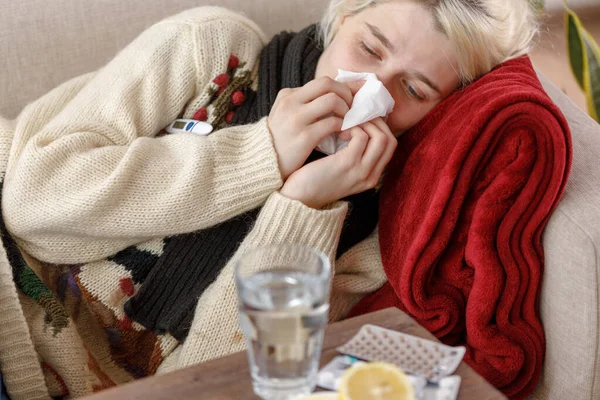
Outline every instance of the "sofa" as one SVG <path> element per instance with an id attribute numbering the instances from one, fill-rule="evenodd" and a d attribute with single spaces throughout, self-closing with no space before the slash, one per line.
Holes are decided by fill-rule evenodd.
<path id="1" fill-rule="evenodd" d="M 318 20 L 328 0 L 55 0 L 51 2 L 36 0 L 0 1 L 0 116 L 13 119 L 25 105 L 69 78 L 98 69 L 146 27 L 167 16 L 189 8 L 208 4 L 224 6 L 244 13 L 259 24 L 269 36 L 283 30 L 296 30 Z M 542 377 L 530 399 L 552 399 L 588 400 L 600 398 L 600 248 L 600 126 L 540 73 L 540 79 L 549 95 L 562 110 L 571 128 L 573 140 L 573 167 L 564 197 L 549 222 L 543 236 L 545 263 L 540 308 L 547 341 L 547 351 Z"/>

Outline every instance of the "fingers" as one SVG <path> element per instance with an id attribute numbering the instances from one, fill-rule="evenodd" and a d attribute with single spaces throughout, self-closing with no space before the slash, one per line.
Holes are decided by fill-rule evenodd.
<path id="1" fill-rule="evenodd" d="M 397 138 L 391 131 L 389 127 L 385 121 L 381 118 L 378 118 L 370 122 L 372 122 L 384 132 L 389 139 L 388 146 L 386 149 L 386 151 L 380 159 L 375 168 L 375 173 L 381 174 L 384 170 L 387 165 L 391 160 L 396 149 L 398 142 Z"/>
<path id="2" fill-rule="evenodd" d="M 395 137 L 389 128 L 387 124 L 383 118 L 379 117 L 368 122 L 370 122 L 374 124 L 381 130 L 387 134 L 393 136 L 391 137 Z M 351 137 L 350 133 L 350 129 L 347 129 L 347 130 L 340 132 L 339 136 L 341 140 L 349 141 Z"/>
<path id="3" fill-rule="evenodd" d="M 279 106 L 282 102 L 286 99 L 285 101 L 289 101 L 288 98 L 290 98 L 292 94 L 296 92 L 297 89 L 293 88 L 282 88 L 277 94 L 273 107 Z"/>
<path id="4" fill-rule="evenodd" d="M 332 133 L 340 131 L 343 121 L 343 119 L 336 116 L 330 116 L 314 123 L 310 126 L 307 133 L 311 138 L 311 140 L 317 143 Z"/>
<path id="5" fill-rule="evenodd" d="M 346 149 L 342 150 L 347 154 L 350 161 L 351 165 L 350 167 L 361 164 L 359 163 L 367 147 L 369 140 L 369 135 L 359 126 L 349 129 L 351 137 L 350 141 Z"/>
<path id="6" fill-rule="evenodd" d="M 363 129 L 369 136 L 369 141 L 361 163 L 368 181 L 368 186 L 373 186 L 377 184 L 380 176 L 391 159 L 397 146 L 397 141 L 387 125 L 379 118 L 370 122 L 363 124 Z"/>
<path id="7" fill-rule="evenodd" d="M 337 116 L 343 118 L 350 108 L 347 105 L 344 100 L 334 93 L 328 93 L 312 101 L 304 107 L 303 112 L 304 116 L 303 117 L 308 119 L 308 122 L 312 122 L 317 120 L 328 114 L 333 113 Z"/>
<path id="8" fill-rule="evenodd" d="M 298 101 L 305 104 L 310 102 L 328 93 L 334 93 L 344 101 L 349 108 L 352 104 L 353 96 L 351 89 L 347 86 L 328 77 L 322 77 L 309 82 L 297 91 L 296 94 Z"/>
<path id="9" fill-rule="evenodd" d="M 361 165 L 368 171 L 372 170 L 384 153 L 388 143 L 388 137 L 374 124 L 370 122 L 367 122 L 362 125 L 363 130 L 369 135 L 369 141 L 361 162 Z"/>
<path id="10" fill-rule="evenodd" d="M 348 129 L 339 133 L 339 138 L 344 141 L 350 141 L 352 136 L 351 137 L 350 130 L 351 129 Z"/>
<path id="11" fill-rule="evenodd" d="M 339 156 L 339 162 L 341 163 L 343 179 L 348 179 L 352 182 L 350 185 L 352 189 L 345 195 L 361 192 L 372 188 L 376 186 L 383 171 L 391 159 L 395 150 L 397 141 L 390 131 L 387 125 L 383 126 L 378 122 L 368 122 L 350 129 L 351 140 L 346 148 L 333 156 Z"/>
<path id="12" fill-rule="evenodd" d="M 345 85 L 350 89 L 352 96 L 355 96 L 356 94 L 362 87 L 366 82 L 367 81 L 356 81 L 352 82 L 346 82 Z"/>
<path id="13" fill-rule="evenodd" d="M 374 124 L 381 130 L 387 134 L 391 135 L 391 136 L 395 137 L 384 119 L 385 118 L 379 117 L 369 121 Z"/>

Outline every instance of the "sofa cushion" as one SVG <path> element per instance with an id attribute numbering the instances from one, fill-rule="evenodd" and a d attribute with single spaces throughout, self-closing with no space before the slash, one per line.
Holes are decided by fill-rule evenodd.
<path id="1" fill-rule="evenodd" d="M 547 343 L 546 357 L 542 377 L 531 399 L 592 399 L 600 391 L 599 306 L 599 269 L 600 261 L 598 249 L 600 241 L 600 126 L 581 110 L 543 76 L 539 76 L 547 92 L 564 113 L 570 125 L 573 142 L 573 165 L 564 196 L 549 222 L 543 236 L 545 262 L 540 307 Z"/>
<path id="2" fill-rule="evenodd" d="M 190 8 L 206 5 L 217 5 L 242 12 L 264 29 L 269 36 L 284 30 L 298 30 L 319 20 L 328 0 L 145 0 L 105 0 L 101 1 L 55 0 L 50 2 L 41 0 L 28 0 L 24 1 L 0 0 L 0 47 L 1 51 L 0 64 L 0 115 L 13 119 L 27 103 L 36 99 L 61 83 L 71 78 L 97 69 L 108 61 L 147 27 L 164 18 Z"/>

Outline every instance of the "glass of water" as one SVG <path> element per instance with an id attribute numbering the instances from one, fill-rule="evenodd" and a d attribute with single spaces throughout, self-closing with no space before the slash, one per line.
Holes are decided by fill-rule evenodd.
<path id="1" fill-rule="evenodd" d="M 309 247 L 298 245 L 277 245 L 253 250 L 241 256 L 235 266 L 235 277 L 238 293 L 240 311 L 239 315 L 241 328 L 244 332 L 248 349 L 248 356 L 254 391 L 260 397 L 267 400 L 287 400 L 310 394 L 316 385 L 324 329 L 328 321 L 330 277 L 331 267 L 328 258 L 323 254 Z"/>

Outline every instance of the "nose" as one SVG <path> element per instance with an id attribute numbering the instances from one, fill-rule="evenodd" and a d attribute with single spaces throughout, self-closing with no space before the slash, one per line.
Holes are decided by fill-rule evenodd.
<path id="1" fill-rule="evenodd" d="M 396 74 L 392 71 L 388 71 L 383 69 L 377 72 L 376 73 L 376 74 L 378 78 L 388 90 L 390 93 L 393 86 L 393 84 L 394 80 L 397 79 Z"/>
<path id="2" fill-rule="evenodd" d="M 399 104 L 398 96 L 397 95 L 398 85 L 397 83 L 399 78 L 397 69 L 391 68 L 387 68 L 383 67 L 374 72 L 378 78 L 389 92 L 395 101 L 395 105 L 394 109 L 392 113 L 398 108 Z M 391 114 L 383 118 L 387 124 L 389 118 Z"/>
<path id="3" fill-rule="evenodd" d="M 392 83 L 395 78 L 394 72 L 388 72 L 379 70 L 381 71 L 365 71 L 368 72 L 374 73 L 377 77 L 391 93 Z M 349 88 L 353 96 L 358 92 L 360 88 L 364 85 L 365 81 L 355 81 L 353 82 L 347 82 L 346 84 Z"/>

